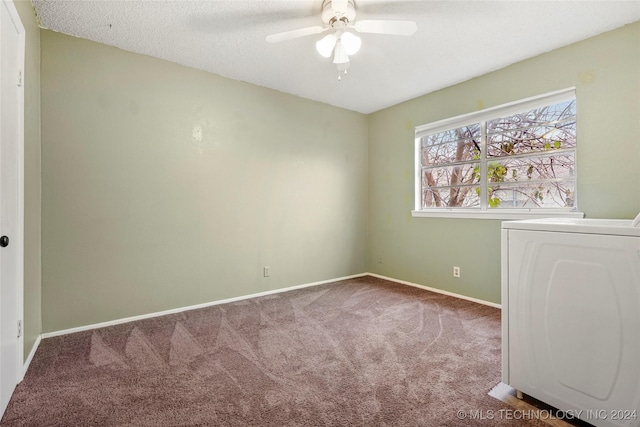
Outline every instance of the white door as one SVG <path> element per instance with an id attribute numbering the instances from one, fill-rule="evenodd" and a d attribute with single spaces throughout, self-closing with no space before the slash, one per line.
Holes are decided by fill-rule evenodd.
<path id="1" fill-rule="evenodd" d="M 4 412 L 16 385 L 21 379 L 22 351 L 21 326 L 22 307 L 23 249 L 23 207 L 22 203 L 23 191 L 23 103 L 22 72 L 24 61 L 24 29 L 17 14 L 15 6 L 11 0 L 1 0 L 0 7 L 0 237 L 0 296 L 0 416 Z"/>

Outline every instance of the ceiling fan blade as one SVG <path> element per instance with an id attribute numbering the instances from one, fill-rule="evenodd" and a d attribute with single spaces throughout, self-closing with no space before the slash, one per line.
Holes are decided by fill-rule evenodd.
<path id="1" fill-rule="evenodd" d="M 326 28 L 319 26 L 313 26 L 294 30 L 272 34 L 267 36 L 265 40 L 270 43 L 275 43 L 314 34 L 319 34 L 325 31 Z"/>
<path id="2" fill-rule="evenodd" d="M 354 27 L 356 31 L 363 33 L 388 34 L 391 35 L 411 35 L 415 33 L 417 29 L 417 24 L 413 21 L 389 20 L 359 20 L 361 21 L 356 21 Z"/>
<path id="3" fill-rule="evenodd" d="M 348 6 L 348 0 L 332 0 L 331 6 L 333 11 L 335 15 L 340 16 L 344 15 L 346 13 Z"/>

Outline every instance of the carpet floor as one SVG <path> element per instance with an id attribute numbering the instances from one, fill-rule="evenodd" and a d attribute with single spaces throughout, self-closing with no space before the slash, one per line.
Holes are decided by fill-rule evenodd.
<path id="1" fill-rule="evenodd" d="M 190 425 L 241 426 L 543 426 L 542 421 L 510 419 L 501 415 L 511 407 L 487 394 L 500 380 L 500 310 L 368 276 L 359 278 L 46 339 L 42 341 L 23 381 L 19 384 L 2 419 L 2 426 L 183 426 Z"/>

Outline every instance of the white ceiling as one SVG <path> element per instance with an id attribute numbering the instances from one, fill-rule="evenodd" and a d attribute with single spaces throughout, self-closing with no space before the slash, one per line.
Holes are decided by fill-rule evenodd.
<path id="1" fill-rule="evenodd" d="M 32 0 L 42 27 L 174 62 L 234 79 L 244 81 L 363 113 L 370 113 L 412 98 L 464 81 L 519 61 L 636 21 L 640 20 L 640 0 L 574 1 L 452 1 L 356 0 L 357 19 L 389 19 L 416 20 L 419 30 L 410 37 L 367 34 L 361 34 L 362 48 L 352 58 L 348 76 L 338 83 L 336 69 L 331 60 L 321 57 L 313 47 L 323 34 L 272 44 L 265 42 L 265 35 L 320 24 L 321 0 L 305 1 L 262 0 L 258 1 L 193 0 L 189 1 L 142 0 Z"/>

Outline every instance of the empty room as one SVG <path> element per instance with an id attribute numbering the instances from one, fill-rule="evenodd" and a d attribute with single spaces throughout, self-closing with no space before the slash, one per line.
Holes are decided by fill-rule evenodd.
<path id="1" fill-rule="evenodd" d="M 640 427 L 640 23 L 640 1 L 216 0 L 0 0 L 0 410 L 2 426 L 215 426 L 561 426 Z"/>

